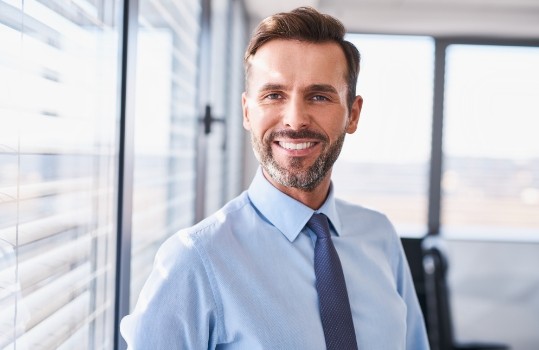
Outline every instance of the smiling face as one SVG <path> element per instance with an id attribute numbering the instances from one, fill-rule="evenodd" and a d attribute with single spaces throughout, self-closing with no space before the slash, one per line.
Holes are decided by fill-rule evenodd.
<path id="1" fill-rule="evenodd" d="M 334 42 L 314 43 L 279 39 L 270 41 L 259 48 L 255 55 L 250 58 L 247 83 L 247 89 L 242 98 L 244 127 L 250 131 L 254 151 L 263 169 L 266 178 L 282 191 L 293 196 L 295 191 L 311 192 L 321 187 L 327 193 L 330 181 L 330 171 L 341 150 L 346 133 L 353 133 L 356 129 L 362 103 L 361 97 L 356 97 L 349 112 L 347 105 L 346 59 L 340 46 Z"/>

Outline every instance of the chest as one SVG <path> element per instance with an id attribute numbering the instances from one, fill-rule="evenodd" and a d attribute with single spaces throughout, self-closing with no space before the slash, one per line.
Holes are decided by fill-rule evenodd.
<path id="1" fill-rule="evenodd" d="M 301 235 L 293 243 L 280 237 L 254 236 L 252 240 L 241 240 L 233 255 L 212 255 L 212 264 L 219 287 L 222 302 L 227 342 L 226 348 L 239 349 L 325 349 L 324 340 L 319 313 L 314 271 L 314 249 L 312 241 L 307 235 Z M 382 252 L 375 247 L 353 246 L 355 242 L 335 241 L 344 270 L 357 337 L 360 348 L 391 349 L 404 348 L 405 338 L 406 307 L 396 289 L 393 273 Z"/>

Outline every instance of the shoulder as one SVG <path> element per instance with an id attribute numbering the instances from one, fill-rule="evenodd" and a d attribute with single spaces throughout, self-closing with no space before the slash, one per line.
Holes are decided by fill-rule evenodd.
<path id="1" fill-rule="evenodd" d="M 341 200 L 336 200 L 344 231 L 349 235 L 355 238 L 364 251 L 369 251 L 372 256 L 384 256 L 383 260 L 378 260 L 377 264 L 382 264 L 382 261 L 386 262 L 394 277 L 398 280 L 400 279 L 401 269 L 405 261 L 405 257 L 400 238 L 393 224 L 385 214 L 378 211 L 354 204 Z"/>
<path id="2" fill-rule="evenodd" d="M 361 241 L 363 245 L 382 251 L 390 257 L 394 257 L 399 255 L 400 239 L 396 230 L 389 218 L 382 212 L 338 199 L 336 199 L 336 204 L 343 229 L 346 235 L 354 236 Z"/>
<path id="3" fill-rule="evenodd" d="M 223 207 L 219 211 L 198 223 L 192 226 L 179 231 L 170 237 L 160 246 L 155 258 L 154 267 L 155 275 L 160 277 L 155 279 L 165 279 L 175 282 L 164 284 L 164 280 L 153 284 L 158 285 L 162 283 L 164 288 L 173 287 L 186 283 L 191 284 L 194 290 L 201 290 L 208 286 L 214 291 L 214 297 L 218 296 L 212 263 L 212 249 L 219 251 L 223 246 L 223 238 L 230 230 L 225 228 L 239 216 L 245 215 L 242 211 L 249 210 L 250 205 L 248 198 L 245 194 L 241 194 Z"/>
<path id="4" fill-rule="evenodd" d="M 229 226 L 239 222 L 247 221 L 249 217 L 253 214 L 254 210 L 246 191 L 244 192 L 237 197 L 233 199 L 216 212 L 198 223 L 188 228 L 182 230 L 177 233 L 180 235 L 185 236 L 192 240 L 198 240 L 208 238 L 214 235 L 221 234 L 224 229 Z"/>
<path id="5" fill-rule="evenodd" d="M 379 226 L 394 233 L 393 226 L 387 216 L 383 213 L 376 210 L 372 209 L 340 199 L 335 199 L 337 209 L 340 217 L 344 225 L 358 224 L 370 226 Z"/>
<path id="6" fill-rule="evenodd" d="M 161 247 L 158 254 L 171 255 L 180 258 L 185 255 L 188 256 L 199 255 L 205 246 L 217 240 L 221 240 L 228 234 L 235 232 L 232 227 L 236 225 L 240 225 L 247 220 L 252 215 L 254 210 L 246 193 L 244 192 L 229 202 L 216 212 L 198 223 L 190 227 L 182 229 L 166 240 Z"/>

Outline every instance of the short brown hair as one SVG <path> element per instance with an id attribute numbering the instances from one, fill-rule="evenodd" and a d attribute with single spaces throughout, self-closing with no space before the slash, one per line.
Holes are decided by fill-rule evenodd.
<path id="1" fill-rule="evenodd" d="M 360 55 L 358 49 L 350 42 L 343 39 L 346 32 L 344 25 L 337 19 L 326 14 L 322 14 L 312 7 L 300 7 L 289 12 L 284 12 L 273 15 L 263 20 L 255 30 L 247 47 L 244 58 L 245 76 L 247 82 L 250 65 L 249 60 L 257 51 L 260 47 L 271 40 L 278 39 L 296 40 L 315 43 L 330 42 L 335 42 L 341 47 L 345 55 L 347 62 L 347 77 L 345 77 L 348 85 L 348 108 L 350 109 L 355 98 L 356 94 L 356 87 L 360 66 Z"/>

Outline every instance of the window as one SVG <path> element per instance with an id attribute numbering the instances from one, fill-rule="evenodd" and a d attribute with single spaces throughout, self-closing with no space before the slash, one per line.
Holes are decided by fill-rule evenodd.
<path id="1" fill-rule="evenodd" d="M 348 35 L 349 40 L 357 46 L 362 56 L 361 69 L 358 80 L 357 93 L 363 97 L 364 104 L 356 134 L 347 136 L 340 158 L 334 166 L 333 179 L 337 196 L 355 203 L 382 211 L 389 216 L 400 234 L 412 235 L 425 234 L 426 228 L 429 154 L 431 129 L 434 45 L 431 38 L 421 37 L 375 35 Z"/>
<path id="2" fill-rule="evenodd" d="M 241 29 L 246 26 L 239 1 L 220 0 L 212 2 L 211 33 L 205 25 L 205 4 L 198 0 L 163 2 L 140 0 L 139 23 L 137 38 L 134 173 L 130 297 L 130 308 L 134 307 L 141 289 L 149 274 L 158 248 L 165 240 L 179 230 L 190 226 L 198 220 L 197 215 L 207 215 L 220 208 L 228 195 L 227 191 L 238 193 L 237 180 L 241 165 L 238 155 L 241 150 L 241 138 L 237 130 L 242 130 L 241 117 L 241 84 L 243 77 L 241 70 L 243 43 L 237 29 L 233 33 L 231 19 L 233 15 L 238 20 L 233 24 Z M 211 125 L 212 133 L 205 135 L 201 119 L 206 104 L 212 107 L 212 117 L 219 120 Z M 233 69 L 228 68 L 233 55 L 237 61 Z M 203 213 L 197 213 L 197 206 L 202 199 Z M 235 175 L 229 180 L 224 176 L 235 170 Z M 229 133 L 240 140 L 227 140 Z M 201 191 L 197 186 L 201 180 L 205 186 Z M 232 151 L 237 152 L 228 160 L 227 155 Z M 208 34 L 212 40 L 208 43 Z"/>
<path id="3" fill-rule="evenodd" d="M 69 348 L 111 348 L 113 336 L 115 219 L 114 187 L 116 183 L 116 146 L 118 99 L 118 34 L 116 2 L 72 1 L 60 5 L 55 1 L 0 1 L 0 163 L 0 348 L 56 349 Z"/>
<path id="4" fill-rule="evenodd" d="M 193 224 L 195 207 L 196 145 L 198 126 L 197 85 L 201 5 L 199 0 L 168 2 L 141 0 L 139 6 L 139 27 L 137 35 L 137 54 L 135 126 L 135 149 L 134 172 L 130 305 L 134 307 L 141 289 L 151 270 L 156 251 L 164 240 L 180 229 Z"/>
<path id="5" fill-rule="evenodd" d="M 485 235 L 490 238 L 498 236 L 511 237 L 537 235 L 539 227 L 539 144 L 537 137 L 539 126 L 539 106 L 537 102 L 539 94 L 539 48 L 525 47 L 474 45 L 449 45 L 446 54 L 446 81 L 444 109 L 444 169 L 442 183 L 442 223 L 444 232 L 457 235 Z"/>

